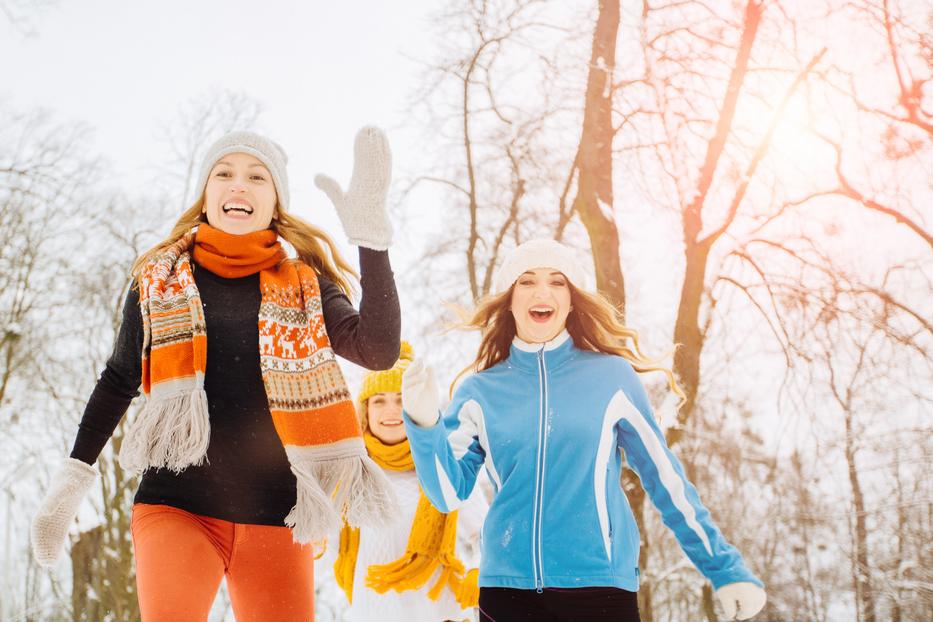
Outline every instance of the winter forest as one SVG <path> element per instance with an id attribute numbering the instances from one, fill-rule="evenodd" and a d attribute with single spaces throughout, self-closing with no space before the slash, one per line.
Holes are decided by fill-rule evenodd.
<path id="1" fill-rule="evenodd" d="M 933 246 L 933 6 L 921 0 L 446 0 L 426 5 L 417 25 L 429 44 L 420 50 L 389 136 L 399 136 L 390 205 L 397 238 L 391 251 L 402 302 L 403 336 L 438 372 L 442 391 L 475 355 L 476 334 L 446 330 L 455 317 L 447 307 L 469 304 L 490 291 L 493 272 L 506 249 L 533 237 L 555 238 L 577 250 L 600 291 L 609 296 L 651 356 L 666 357 L 687 396 L 679 410 L 662 373 L 643 375 L 664 433 L 722 530 L 768 587 L 768 604 L 756 621 L 933 621 Z M 129 522 L 136 482 L 115 460 L 124 431 L 143 401 L 135 400 L 97 464 L 102 478 L 72 528 L 66 558 L 51 573 L 34 564 L 29 548 L 29 523 L 53 470 L 67 456 L 88 397 L 113 347 L 133 260 L 161 239 L 192 199 L 188 192 L 205 146 L 230 128 L 268 128 L 278 104 L 275 96 L 205 79 L 203 89 L 162 110 L 149 184 L 122 185 L 113 165 L 125 145 L 94 143 L 95 128 L 47 107 L 22 104 L 7 84 L 0 91 L 0 620 L 139 620 Z M 633 475 L 621 481 L 641 528 L 639 607 L 646 622 L 716 621 L 718 614 L 711 587 L 687 560 Z M 0 0 L 0 37 L 26 45 L 60 7 L 54 0 Z M 317 571 L 317 620 L 341 620 L 342 595 L 323 565 Z M 311 194 L 311 204 L 292 203 L 312 223 L 326 202 Z M 226 593 L 220 591 L 211 619 L 233 620 Z M 280 138 L 287 148 L 304 139 L 298 133 Z M 360 374 L 346 365 L 351 386 Z M 353 118 L 348 128 L 374 121 Z"/>

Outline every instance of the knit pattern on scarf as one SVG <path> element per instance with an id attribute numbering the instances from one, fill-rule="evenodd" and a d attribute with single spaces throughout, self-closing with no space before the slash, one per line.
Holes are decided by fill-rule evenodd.
<path id="1" fill-rule="evenodd" d="M 176 472 L 205 462 L 211 431 L 204 382 L 208 340 L 202 304 L 193 276 L 191 257 L 192 248 L 198 262 L 224 277 L 260 273 L 261 302 L 258 319 L 260 366 L 273 421 L 297 481 L 297 503 L 285 520 L 298 543 L 322 540 L 345 521 L 352 525 L 377 525 L 390 517 L 395 506 L 394 496 L 385 475 L 366 453 L 355 408 L 326 333 L 318 281 L 313 269 L 301 262 L 287 260 L 274 232 L 268 229 L 237 237 L 202 224 L 197 232 L 186 235 L 157 255 L 141 272 L 139 283 L 144 336 L 142 363 L 142 388 L 148 403 L 128 431 L 120 451 L 121 466 L 139 472 L 152 468 L 165 468 Z"/>
<path id="2" fill-rule="evenodd" d="M 449 587 L 461 608 L 477 607 L 479 594 L 477 568 L 467 572 L 455 553 L 457 522 L 457 511 L 445 514 L 434 508 L 422 490 L 405 552 L 398 560 L 386 564 L 370 566 L 367 571 L 366 586 L 381 594 L 391 590 L 399 592 L 418 589 L 427 584 L 440 567 L 441 572 L 428 592 L 429 598 L 436 601 L 445 587 Z M 351 603 L 355 569 L 359 547 L 360 530 L 345 523 L 340 532 L 339 554 L 334 566 L 335 579 Z M 405 471 L 415 469 L 408 439 L 393 445 L 386 445 L 367 430 L 363 436 L 371 458 L 383 469 L 394 471 Z"/>

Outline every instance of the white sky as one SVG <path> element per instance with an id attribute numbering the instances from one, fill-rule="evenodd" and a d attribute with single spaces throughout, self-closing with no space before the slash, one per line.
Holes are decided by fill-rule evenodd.
<path id="1" fill-rule="evenodd" d="M 348 246 L 329 201 L 312 185 L 315 172 L 326 172 L 345 185 L 351 172 L 353 134 L 363 124 L 374 123 L 387 129 L 392 143 L 396 178 L 423 169 L 426 150 L 417 120 L 406 117 L 412 94 L 423 78 L 418 61 L 437 55 L 430 14 L 447 3 L 441 1 L 367 2 L 200 0 L 151 2 L 107 0 L 62 1 L 31 20 L 36 34 L 27 38 L 0 19 L 0 97 L 19 111 L 39 107 L 50 109 L 59 121 L 74 120 L 92 128 L 96 139 L 88 151 L 108 158 L 117 174 L 114 185 L 131 192 L 152 179 L 153 172 L 167 155 L 158 133 L 190 99 L 218 90 L 241 91 L 263 105 L 260 128 L 283 145 L 290 156 L 289 171 L 293 208 L 330 232 L 347 258 L 355 262 L 356 251 Z M 416 258 L 411 246 L 414 237 L 397 225 L 396 243 L 391 254 L 397 274 Z M 410 196 L 400 210 L 418 216 L 419 228 L 426 228 L 437 203 L 422 194 Z M 663 237 L 664 219 L 654 211 L 637 222 L 643 246 Z M 651 304 L 633 305 L 635 325 L 645 331 L 660 308 L 673 315 L 673 305 L 652 299 Z M 646 274 L 654 287 L 639 290 L 636 279 L 629 280 L 638 297 L 652 296 L 659 279 L 679 280 L 679 264 Z M 628 271 L 644 263 L 642 247 L 631 241 L 623 249 L 623 264 Z M 681 260 L 679 255 L 656 243 L 663 258 Z M 414 309 L 404 288 L 399 288 L 404 309 Z M 675 282 L 665 290 L 677 294 Z"/>
<path id="2" fill-rule="evenodd" d="M 95 139 L 88 152 L 106 156 L 120 177 L 113 185 L 126 189 L 152 179 L 152 169 L 167 156 L 157 138 L 162 126 L 176 117 L 185 102 L 214 90 L 242 91 L 263 105 L 259 128 L 284 146 L 289 155 L 289 171 L 293 205 L 315 210 L 305 213 L 343 244 L 344 237 L 328 200 L 312 185 L 315 172 L 326 172 L 345 185 L 352 167 L 352 140 L 358 127 L 372 123 L 388 129 L 395 157 L 395 171 L 411 170 L 414 151 L 399 128 L 421 70 L 415 61 L 428 46 L 427 15 L 441 4 L 424 0 L 377 2 L 166 0 L 158 2 L 83 0 L 61 3 L 30 19 L 35 34 L 25 36 L 0 19 L 0 97 L 19 111 L 40 107 L 50 109 L 59 122 L 83 122 L 93 130 Z M 356 253 L 343 245 L 344 253 L 354 261 Z"/>

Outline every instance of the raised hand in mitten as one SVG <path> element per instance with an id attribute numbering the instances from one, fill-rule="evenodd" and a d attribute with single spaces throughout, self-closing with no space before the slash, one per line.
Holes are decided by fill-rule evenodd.
<path id="1" fill-rule="evenodd" d="M 764 606 L 766 602 L 766 593 L 762 588 L 752 582 L 736 582 L 724 586 L 716 590 L 715 593 L 722 606 L 727 620 L 746 620 L 757 614 Z"/>
<path id="2" fill-rule="evenodd" d="M 386 205 L 386 199 L 391 178 L 391 153 L 386 135 L 378 127 L 366 126 L 357 133 L 354 148 L 354 166 L 348 190 L 344 192 L 335 180 L 325 175 L 317 175 L 314 182 L 332 201 L 351 244 L 378 250 L 387 250 L 392 241 L 392 229 Z"/>
<path id="3" fill-rule="evenodd" d="M 405 412 L 413 422 L 422 427 L 433 427 L 439 419 L 439 404 L 437 386 L 432 368 L 425 366 L 420 359 L 416 359 L 408 366 L 402 377 L 402 404 Z"/>
<path id="4" fill-rule="evenodd" d="M 63 548 L 69 528 L 76 516 L 79 506 L 96 479 L 97 475 L 96 469 L 86 463 L 69 457 L 52 478 L 49 488 L 32 522 L 31 531 L 32 548 L 35 559 L 41 566 L 50 567 L 55 564 Z"/>

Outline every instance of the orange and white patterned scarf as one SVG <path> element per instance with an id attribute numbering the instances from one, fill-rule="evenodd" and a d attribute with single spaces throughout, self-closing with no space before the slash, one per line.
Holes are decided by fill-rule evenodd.
<path id="1" fill-rule="evenodd" d="M 202 304 L 192 271 L 192 248 L 195 260 L 220 276 L 237 277 L 260 272 L 261 303 L 258 317 L 260 367 L 273 421 L 297 480 L 297 503 L 284 522 L 293 529 L 294 541 L 304 543 L 322 539 L 338 529 L 344 517 L 352 525 L 376 525 L 388 518 L 395 504 L 389 481 L 367 455 L 355 408 L 326 333 L 318 280 L 312 268 L 299 261 L 287 260 L 274 231 L 265 230 L 238 237 L 202 224 L 196 233 L 187 234 L 158 255 L 143 270 L 139 279 L 140 301 L 144 329 L 142 389 L 149 401 L 126 434 L 119 456 L 123 467 L 141 472 L 148 468 L 166 468 L 177 472 L 206 460 L 210 427 L 204 381 L 207 353 L 207 335 Z"/>

